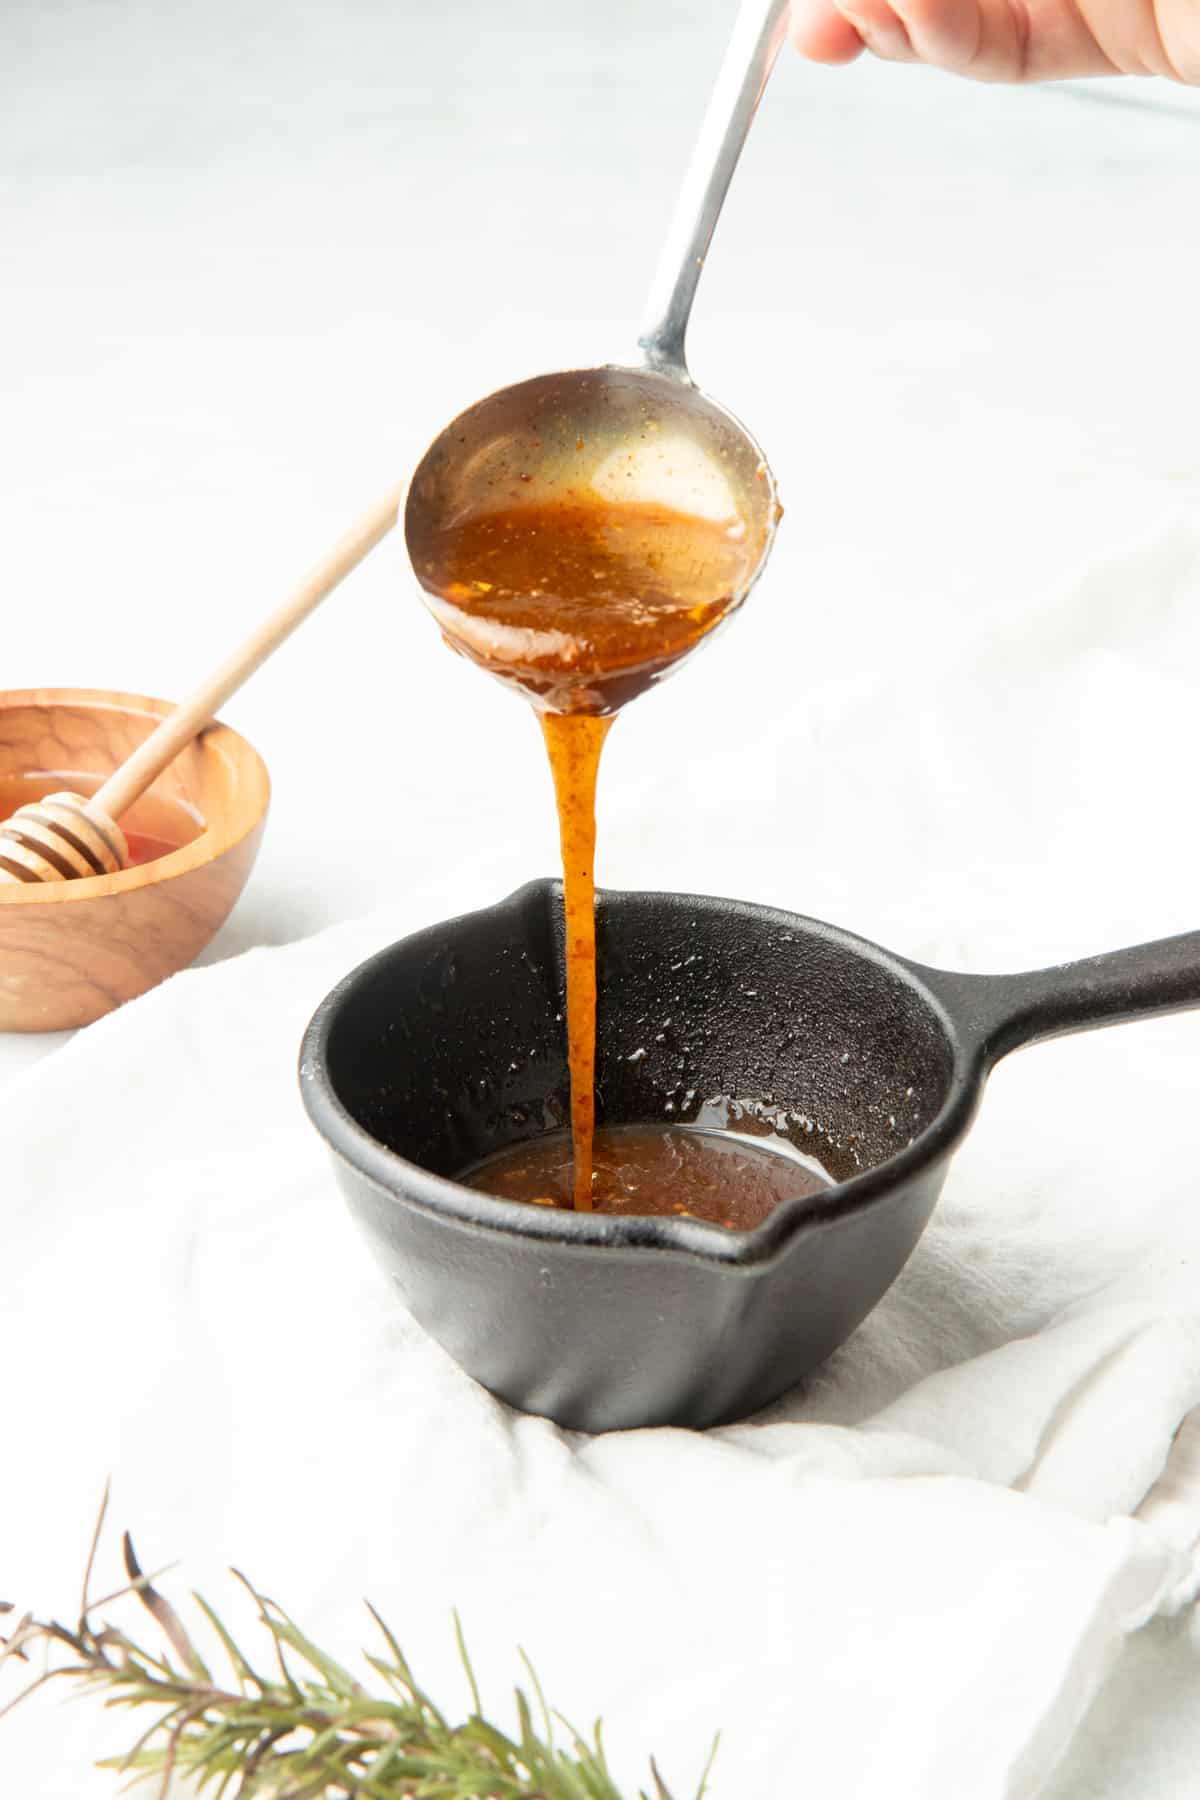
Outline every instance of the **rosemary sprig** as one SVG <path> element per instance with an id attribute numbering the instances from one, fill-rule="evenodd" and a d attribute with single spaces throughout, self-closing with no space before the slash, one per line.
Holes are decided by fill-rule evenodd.
<path id="1" fill-rule="evenodd" d="M 234 1800 L 271 1796 L 271 1800 L 511 1800 L 623 1800 L 609 1773 L 598 1723 L 590 1743 L 564 1721 L 567 1746 L 556 1743 L 553 1716 L 527 1659 L 538 1721 L 523 1689 L 515 1689 L 518 1735 L 510 1736 L 484 1718 L 479 1691 L 456 1614 L 454 1624 L 474 1709 L 463 1722 L 452 1724 L 418 1682 L 393 1632 L 368 1603 L 382 1646 L 364 1657 L 379 1681 L 374 1693 L 308 1637 L 282 1608 L 233 1570 L 253 1600 L 275 1667 L 260 1673 L 210 1604 L 197 1593 L 191 1597 L 218 1642 L 227 1672 L 215 1674 L 172 1605 L 141 1570 L 128 1533 L 123 1543 L 127 1585 L 97 1601 L 89 1593 L 107 1505 L 106 1494 L 89 1549 L 79 1618 L 73 1628 L 26 1613 L 0 1644 L 0 1678 L 9 1662 L 28 1664 L 35 1649 L 45 1650 L 44 1668 L 0 1711 L 0 1718 L 47 1682 L 66 1680 L 103 1695 L 106 1706 L 146 1710 L 151 1721 L 124 1757 L 104 1763 L 137 1781 L 156 1781 L 156 1800 L 166 1800 L 174 1774 L 191 1776 L 198 1790 Z M 153 1649 L 111 1621 L 110 1608 L 134 1595 L 155 1623 L 162 1642 Z M 672 1800 L 652 1760 L 653 1795 L 641 1790 L 637 1800 Z"/>

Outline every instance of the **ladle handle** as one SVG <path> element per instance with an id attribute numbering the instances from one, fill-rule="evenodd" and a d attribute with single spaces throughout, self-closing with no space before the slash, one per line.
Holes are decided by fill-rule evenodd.
<path id="1" fill-rule="evenodd" d="M 785 37 L 790 0 L 744 0 L 680 191 L 650 293 L 639 342 L 648 365 L 687 380 L 685 337 L 697 286 L 716 224 L 753 118 Z"/>
<path id="2" fill-rule="evenodd" d="M 1050 968 L 1014 975 L 971 975 L 922 970 L 922 975 L 947 1008 L 960 1034 L 982 1054 L 988 1066 L 1020 1046 L 1068 1033 L 1200 1007 L 1200 932 L 1192 932 Z"/>

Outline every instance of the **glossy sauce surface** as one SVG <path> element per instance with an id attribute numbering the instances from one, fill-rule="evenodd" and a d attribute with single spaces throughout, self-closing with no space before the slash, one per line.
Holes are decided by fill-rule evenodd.
<path id="1" fill-rule="evenodd" d="M 640 1125 L 601 1129 L 595 1134 L 592 1206 L 596 1213 L 693 1217 L 738 1230 L 753 1230 L 784 1200 L 813 1197 L 830 1185 L 830 1179 L 815 1161 L 804 1157 L 782 1138 L 751 1138 L 679 1126 Z M 568 1209 L 574 1204 L 574 1162 L 569 1134 L 557 1133 L 503 1150 L 460 1177 L 469 1186 L 503 1198 Z"/>
<path id="2" fill-rule="evenodd" d="M 126 830 L 124 834 L 129 852 L 128 867 L 136 867 L 158 860 L 179 848 L 180 844 L 143 833 Z"/>
<path id="3" fill-rule="evenodd" d="M 449 644 L 492 672 L 516 683 L 545 709 L 564 713 L 614 711 L 695 646 L 729 611 L 753 573 L 745 526 L 737 519 L 713 520 L 646 503 L 619 504 L 599 497 L 538 503 L 478 514 L 432 538 L 421 575 L 433 597 L 432 608 Z"/>

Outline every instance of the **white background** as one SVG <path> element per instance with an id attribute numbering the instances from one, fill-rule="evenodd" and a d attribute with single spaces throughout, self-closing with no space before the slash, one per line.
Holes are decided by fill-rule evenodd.
<path id="1" fill-rule="evenodd" d="M 1114 648 L 1095 692 L 1094 734 L 1074 743 L 1048 729 L 1044 767 L 1022 742 L 1018 785 L 979 786 L 922 754 L 923 722 L 944 703 L 941 670 L 1002 636 L 1019 646 L 1040 601 L 1090 558 L 1138 541 L 1200 500 L 1200 112 L 1196 96 L 1142 86 L 1009 93 L 867 64 L 842 73 L 805 68 L 788 53 L 771 87 L 706 271 L 690 346 L 696 378 L 745 419 L 772 457 L 787 512 L 769 575 L 721 645 L 622 719 L 606 754 L 599 873 L 608 885 L 711 886 L 713 832 L 693 826 L 719 784 L 726 890 L 836 919 L 913 954 L 933 943 L 966 966 L 1048 961 L 1195 925 L 1193 767 L 1180 763 L 1178 723 L 1122 741 L 1121 654 L 1143 595 L 1096 622 L 1097 644 Z M 179 0 L 6 0 L 0 13 L 0 685 L 104 685 L 173 696 L 221 654 L 465 402 L 522 373 L 627 354 L 662 227 L 731 12 L 710 0 L 517 0 L 181 4 Z M 441 865 L 448 911 L 484 870 L 496 895 L 555 864 L 554 825 L 537 732 L 516 703 L 440 649 L 396 541 L 386 546 L 225 713 L 263 750 L 276 786 L 272 819 L 253 884 L 210 956 L 295 937 L 370 908 Z M 1184 1730 L 1182 1695 L 1198 1671 L 1183 1626 L 1158 1627 L 1136 1641 L 1053 1800 L 1175 1799 L 1153 1776 L 1153 1739 Z M 839 705 L 867 694 L 890 721 L 868 775 L 821 752 Z M 1041 789 L 1087 797 L 1087 831 L 1038 832 Z M 933 787 L 956 824 L 921 863 L 910 845 Z M 57 1041 L 0 1039 L 0 1077 Z M 1093 782 L 1121 780 L 1119 799 L 1099 832 Z M 1013 725 L 994 707 L 976 725 L 1001 737 Z M 1139 862 L 1146 880 L 1108 882 Z M 864 841 L 879 852 L 864 883 Z"/>

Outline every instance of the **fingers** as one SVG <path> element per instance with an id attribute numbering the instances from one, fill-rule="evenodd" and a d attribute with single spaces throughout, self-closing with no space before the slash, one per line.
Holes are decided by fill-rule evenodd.
<path id="1" fill-rule="evenodd" d="M 854 26 L 869 51 L 878 58 L 899 62 L 910 62 L 918 60 L 898 5 L 891 0 L 838 0 L 841 11 Z"/>
<path id="2" fill-rule="evenodd" d="M 879 58 L 899 62 L 916 62 L 983 81 L 1014 82 L 1116 72 L 1118 68 L 1156 67 L 1131 51 L 1124 58 L 1104 51 L 1085 13 L 1088 0 L 793 0 L 792 35 L 799 50 L 814 61 L 835 63 L 851 61 L 864 48 Z M 1200 0 L 1174 0 L 1193 9 L 1200 21 Z M 1124 14 L 1114 0 L 1105 0 L 1117 17 Z"/>
<path id="3" fill-rule="evenodd" d="M 914 61 L 916 57 L 897 7 L 888 0 L 793 0 L 791 32 L 798 49 L 811 60 L 829 63 L 843 63 L 853 60 L 865 48 L 878 57 L 896 61 Z"/>
<path id="4" fill-rule="evenodd" d="M 865 47 L 876 56 L 890 61 L 923 62 L 942 69 L 1012 78 L 1017 72 L 1014 46 L 1004 40 L 1013 34 L 1003 24 L 1013 16 L 1006 0 L 990 8 L 1000 16 L 999 44 L 984 43 L 984 9 L 979 0 L 793 0 L 791 30 L 792 40 L 803 55 L 819 63 L 851 62 Z M 982 59 L 995 66 L 983 71 L 978 66 L 983 50 L 989 53 Z"/>
<path id="5" fill-rule="evenodd" d="M 853 61 L 864 49 L 888 61 L 916 62 L 990 83 L 1040 81 L 1122 73 L 1157 73 L 1200 84 L 1200 0 L 793 0 L 792 36 L 799 51 L 813 61 L 836 64 Z"/>
<path id="6" fill-rule="evenodd" d="M 826 64 L 845 64 L 857 58 L 863 52 L 864 42 L 855 27 L 838 9 L 833 0 L 792 0 L 790 24 L 790 35 L 795 46 L 808 60 Z"/>
<path id="7" fill-rule="evenodd" d="M 903 21 L 912 50 L 918 59 L 935 67 L 955 72 L 973 71 L 980 55 L 984 37 L 984 9 L 978 0 L 895 0 L 896 11 Z M 991 9 L 1007 22 L 1024 9 L 1002 5 Z M 1000 33 L 1002 37 L 1016 36 L 1015 27 L 1009 23 L 1009 31 Z"/>

